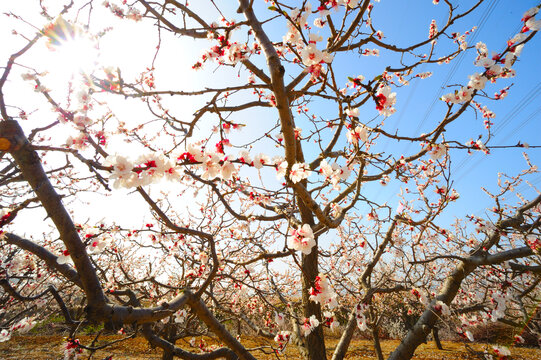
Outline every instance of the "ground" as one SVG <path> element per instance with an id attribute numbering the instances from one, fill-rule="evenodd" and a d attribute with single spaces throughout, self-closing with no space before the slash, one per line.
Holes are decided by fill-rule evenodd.
<path id="1" fill-rule="evenodd" d="M 65 342 L 61 336 L 16 336 L 7 342 L 0 343 L 0 359 L 11 360 L 56 360 L 63 359 L 63 346 Z M 112 354 L 114 360 L 138 360 L 161 359 L 161 351 L 150 348 L 144 339 L 138 337 L 113 344 L 105 350 L 98 350 L 91 359 L 101 360 Z M 420 347 L 417 351 L 414 360 L 446 360 L 479 359 L 474 355 L 468 352 L 463 343 L 449 342 L 443 342 L 444 351 L 437 350 L 434 343 L 429 343 Z M 355 340 L 350 347 L 346 359 L 366 360 L 375 358 L 372 342 L 367 340 Z M 512 360 L 541 360 L 541 350 L 524 348 L 511 347 Z M 253 348 L 267 344 L 266 340 L 251 337 L 241 340 L 247 348 Z M 386 356 L 398 345 L 398 341 L 382 341 L 383 350 Z M 283 358 L 292 359 L 297 359 L 295 348 L 291 345 Z M 481 352 L 486 348 L 492 354 L 492 346 L 484 344 L 473 344 L 474 349 Z M 120 339 L 122 336 L 105 336 L 100 338 L 100 344 Z M 265 360 L 277 358 L 271 355 L 258 352 L 255 357 Z M 177 344 L 186 348 L 190 348 L 189 339 L 180 339 Z M 89 336 L 81 336 L 80 339 L 83 344 L 89 344 L 94 337 Z M 338 339 L 331 340 L 328 345 L 330 358 L 334 346 Z M 88 359 L 90 354 L 86 353 L 82 359 Z M 208 339 L 204 339 L 209 343 L 212 343 Z"/>

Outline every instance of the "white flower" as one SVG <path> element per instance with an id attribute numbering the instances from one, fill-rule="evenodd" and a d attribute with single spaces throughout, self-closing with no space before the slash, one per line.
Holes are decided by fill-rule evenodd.
<path id="1" fill-rule="evenodd" d="M 346 135 L 349 142 L 357 145 L 360 139 L 362 142 L 366 142 L 368 138 L 368 133 L 367 129 L 363 126 L 358 126 L 354 129 L 349 131 Z"/>
<path id="2" fill-rule="evenodd" d="M 183 309 L 178 311 L 173 314 L 175 323 L 183 323 L 185 320 L 187 315 L 187 311 Z"/>
<path id="3" fill-rule="evenodd" d="M 274 162 L 277 168 L 277 172 L 276 176 L 278 180 L 279 179 L 285 176 L 287 169 L 288 164 L 287 161 L 282 159 L 283 160 L 278 160 Z"/>
<path id="4" fill-rule="evenodd" d="M 387 117 L 394 113 L 397 110 L 393 107 L 396 102 L 396 93 L 392 92 L 390 86 L 381 86 L 376 93 L 376 100 L 377 98 L 376 108 L 379 112 L 383 116 Z"/>
<path id="5" fill-rule="evenodd" d="M 438 300 L 435 305 L 435 309 L 438 311 L 441 311 L 442 315 L 447 316 L 451 315 L 451 313 L 447 304 L 440 300 Z"/>
<path id="6" fill-rule="evenodd" d="M 324 27 L 326 23 L 326 19 L 322 18 L 316 18 L 313 23 L 315 27 L 321 28 L 325 28 Z"/>
<path id="7" fill-rule="evenodd" d="M 266 155 L 261 153 L 259 154 L 258 154 L 254 157 L 253 164 L 256 169 L 260 169 L 264 166 L 262 165 L 270 164 L 271 162 L 270 157 Z M 286 168 L 287 166 L 287 161 L 286 163 Z"/>
<path id="8" fill-rule="evenodd" d="M 537 14 L 539 12 L 539 8 L 537 6 L 535 7 L 534 7 L 525 12 L 523 15 L 522 21 L 526 21 Z"/>
<path id="9" fill-rule="evenodd" d="M 300 53 L 301 58 L 304 65 L 309 66 L 319 64 L 323 59 L 323 52 L 317 49 L 315 44 L 310 44 L 304 48 Z"/>
<path id="10" fill-rule="evenodd" d="M 360 112 L 359 108 L 349 108 L 345 110 L 346 115 L 350 116 L 351 117 L 359 117 L 360 113 Z"/>
<path id="11" fill-rule="evenodd" d="M 195 259 L 200 261 L 203 264 L 207 264 L 209 259 L 208 253 L 202 252 L 195 256 Z"/>
<path id="12" fill-rule="evenodd" d="M 480 90 L 482 90 L 485 86 L 485 84 L 488 79 L 484 76 L 482 74 L 476 73 L 474 74 L 469 76 L 470 82 L 469 80 L 468 87 L 469 87 L 473 89 Z"/>
<path id="13" fill-rule="evenodd" d="M 541 20 L 536 20 L 536 19 L 532 17 L 533 18 L 528 19 L 525 24 L 525 28 L 527 28 L 526 32 L 527 31 L 538 31 L 541 27 Z M 523 30 L 525 30 L 524 28 Z"/>
<path id="14" fill-rule="evenodd" d="M 488 68 L 493 67 L 491 66 L 495 65 L 495 60 L 492 59 L 487 57 L 481 57 L 476 61 L 474 62 L 475 66 L 483 67 Z"/>
<path id="15" fill-rule="evenodd" d="M 349 8 L 356 8 L 354 7 L 358 6 L 358 4 L 359 0 L 346 0 L 347 4 Z"/>
<path id="16" fill-rule="evenodd" d="M 240 162 L 248 164 L 252 163 L 252 160 L 250 154 L 248 150 L 241 150 L 237 156 L 237 160 L 242 161 Z"/>
<path id="17" fill-rule="evenodd" d="M 16 330 L 20 332 L 22 334 L 26 333 L 32 329 L 32 328 L 38 323 L 32 319 L 34 318 L 26 317 L 20 321 L 12 327 L 12 330 Z"/>
<path id="18" fill-rule="evenodd" d="M 8 330 L 4 329 L 0 332 L 0 342 L 4 342 L 10 340 L 11 336 L 11 334 Z"/>
<path id="19" fill-rule="evenodd" d="M 284 314 L 275 312 L 275 322 L 279 327 L 283 327 L 285 324 L 285 318 Z"/>
<path id="20" fill-rule="evenodd" d="M 88 245 L 89 253 L 93 254 L 100 253 L 104 250 L 107 244 L 107 242 L 105 240 L 97 238 L 93 238 L 91 243 Z"/>
<path id="21" fill-rule="evenodd" d="M 126 158 L 122 156 L 118 155 L 110 155 L 105 159 L 104 166 L 113 166 L 113 171 L 109 178 L 114 180 L 113 187 L 118 189 L 129 177 L 133 175 L 132 170 L 134 166 L 133 163 Z"/>
<path id="22" fill-rule="evenodd" d="M 61 256 L 60 254 L 57 258 L 57 263 L 61 265 L 64 264 L 68 263 L 71 259 L 70 255 L 68 251 L 69 250 L 63 250 Z"/>
<path id="23" fill-rule="evenodd" d="M 469 340 L 473 342 L 474 340 L 473 334 L 468 330 L 469 331 L 467 331 L 464 333 L 465 335 L 468 339 Z"/>
<path id="24" fill-rule="evenodd" d="M 511 356 L 511 352 L 510 351 L 507 347 L 503 346 L 494 346 L 493 349 L 496 354 L 501 357 Z"/>
<path id="25" fill-rule="evenodd" d="M 316 328 L 320 325 L 319 320 L 314 316 L 316 315 L 312 315 L 309 319 L 305 319 L 304 323 L 301 327 L 301 334 L 306 337 L 307 336 Z"/>
<path id="26" fill-rule="evenodd" d="M 441 100 L 455 104 L 457 104 L 471 100 L 473 91 L 473 89 L 468 87 L 462 87 L 461 89 L 457 91 L 453 94 L 447 94 L 443 96 L 442 96 Z"/>
<path id="27" fill-rule="evenodd" d="M 293 183 L 297 183 L 302 180 L 307 178 L 311 175 L 311 171 L 308 165 L 304 163 L 295 163 L 292 167 L 290 173 L 290 179 Z"/>
<path id="28" fill-rule="evenodd" d="M 309 224 L 305 224 L 299 229 L 291 229 L 290 234 L 287 239 L 287 246 L 291 249 L 296 250 L 300 250 L 303 254 L 307 255 L 311 253 L 312 248 L 316 245 L 313 232 Z"/>
<path id="29" fill-rule="evenodd" d="M 433 145 L 431 150 L 430 152 L 430 156 L 432 160 L 438 160 L 442 158 L 446 153 L 447 152 L 447 148 L 445 144 L 435 144 L 437 145 Z"/>
<path id="30" fill-rule="evenodd" d="M 235 165 L 228 161 L 225 161 L 222 166 L 221 169 L 221 175 L 222 179 L 226 180 L 230 180 L 236 172 L 236 170 Z"/>
<path id="31" fill-rule="evenodd" d="M 277 333 L 274 339 L 274 341 L 278 343 L 280 347 L 280 351 L 284 349 L 286 344 L 289 342 L 290 338 L 290 332 L 288 331 L 281 331 Z"/>

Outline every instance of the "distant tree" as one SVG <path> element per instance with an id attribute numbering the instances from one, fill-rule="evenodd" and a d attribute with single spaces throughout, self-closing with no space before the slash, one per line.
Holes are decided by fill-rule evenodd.
<path id="1" fill-rule="evenodd" d="M 131 337 L 139 330 L 153 346 L 163 349 L 165 359 L 257 358 L 260 351 L 281 354 L 290 341 L 307 360 L 327 359 L 326 335 L 332 331 L 342 334 L 331 358 L 343 360 L 356 329 L 371 335 L 378 358 L 383 359 L 378 336 L 387 319 L 417 319 L 389 359 L 410 359 L 437 324 L 455 324 L 452 331 L 472 340 L 472 326 L 498 320 L 539 333 L 538 323 L 528 320 L 539 299 L 541 196 L 526 198 L 516 189 L 538 169 L 527 157 L 523 173 L 500 176 L 499 189 L 490 195 L 495 205 L 485 217 L 465 216 L 450 225 L 442 215 L 460 196 L 453 186 L 452 157 L 459 152 L 490 152 L 493 114 L 486 105 L 503 99 L 509 91 L 516 58 L 529 47 L 541 24 L 535 17 L 541 5 L 528 10 L 522 19 L 505 19 L 522 25 L 517 35 L 501 43 L 502 51 L 492 53 L 484 43 L 468 44 L 470 33 L 454 23 L 473 14 L 483 1 L 457 6 L 448 0 L 432 2 L 448 11 L 446 22 L 438 23 L 429 16 L 430 8 L 421 7 L 428 34 L 405 45 L 386 37 L 371 16 L 378 12 L 379 1 L 348 0 L 320 1 L 313 8 L 308 1 L 229 1 L 107 1 L 99 4 L 91 0 L 62 5 L 41 0 L 39 9 L 20 15 L 4 4 L 4 16 L 22 27 L 12 31 L 21 48 L 7 59 L 0 76 L 0 208 L 3 303 L 1 340 L 8 340 L 13 332 L 30 330 L 40 319 L 58 306 L 71 329 L 65 356 L 76 358 L 82 349 L 96 350 L 97 344 L 81 344 L 75 339 L 82 323 L 97 323 Z M 395 132 L 383 123 L 398 110 L 397 97 L 409 83 L 422 82 L 438 64 L 452 62 L 463 53 L 474 53 L 476 71 L 442 96 L 425 133 L 404 125 Z M 156 50 L 147 69 L 130 70 L 131 59 L 116 51 L 116 65 L 92 58 L 106 39 L 120 30 L 107 15 L 155 32 Z M 455 137 L 458 120 L 467 114 L 483 117 L 486 133 L 481 137 L 474 125 Z M 179 337 L 207 334 L 219 340 L 221 348 L 195 341 L 186 349 L 174 344 Z M 248 331 L 269 338 L 268 347 L 246 349 L 240 336 Z M 117 43 L 119 49 L 128 43 L 141 47 L 140 56 L 146 57 L 145 39 L 129 31 Z M 45 73 L 56 65 L 43 59 L 47 51 L 56 52 L 65 81 Z M 393 205 L 375 198 L 376 185 L 389 190 Z M 371 57 L 380 55 L 385 66 L 368 65 Z M 179 68 L 186 58 L 195 59 L 191 70 Z M 418 149 L 405 151 L 398 146 L 405 141 Z M 400 193 L 383 186 L 400 182 Z M 198 59 L 191 51 L 199 47 L 206 49 Z M 499 87 L 495 95 L 488 94 L 493 82 Z M 116 203 L 119 210 L 112 216 L 108 208 Z M 505 356 L 507 348 L 496 348 L 496 355 Z M 520 143 L 507 148 L 526 148 Z M 475 138 L 464 144 L 463 136 Z"/>

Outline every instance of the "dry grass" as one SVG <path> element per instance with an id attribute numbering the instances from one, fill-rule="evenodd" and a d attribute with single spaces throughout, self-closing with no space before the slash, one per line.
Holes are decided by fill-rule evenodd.
<path id="1" fill-rule="evenodd" d="M 0 359 L 11 360 L 56 360 L 63 359 L 63 349 L 64 341 L 61 336 L 18 336 L 5 343 L 0 343 Z M 161 359 L 161 352 L 157 349 L 151 349 L 143 338 L 138 337 L 114 344 L 105 350 L 101 350 L 95 353 L 92 359 L 103 360 L 106 356 L 113 355 L 113 360 L 136 360 Z M 461 360 L 478 358 L 467 351 L 462 343 L 450 342 L 443 342 L 444 351 L 437 350 L 434 343 L 429 343 L 421 346 L 417 351 L 414 359 L 421 360 Z M 372 342 L 367 340 L 354 340 L 345 359 L 366 360 L 375 358 Z M 519 360 L 541 360 L 541 350 L 537 349 L 517 348 L 511 348 L 512 359 Z M 263 347 L 268 344 L 267 340 L 254 337 L 246 337 L 242 341 L 247 348 L 254 348 Z M 385 356 L 391 353 L 400 341 L 382 341 L 382 346 Z M 298 359 L 297 350 L 290 345 L 282 358 L 289 359 Z M 277 359 L 274 355 L 258 351 L 253 354 L 259 359 Z M 329 359 L 338 340 L 332 338 L 327 345 Z M 120 338 L 120 336 L 102 336 L 100 340 L 100 344 Z M 486 347 L 491 353 L 492 347 L 488 345 L 476 344 L 472 346 L 478 351 L 483 351 Z M 177 345 L 187 349 L 191 349 L 187 339 L 178 340 Z M 83 344 L 89 344 L 94 337 L 89 336 L 81 336 L 80 339 Z M 203 339 L 209 344 L 214 344 L 210 338 Z M 87 359 L 88 355 L 82 358 Z"/>

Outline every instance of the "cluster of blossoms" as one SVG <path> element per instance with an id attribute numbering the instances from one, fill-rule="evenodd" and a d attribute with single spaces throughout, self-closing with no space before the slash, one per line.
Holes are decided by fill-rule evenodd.
<path id="1" fill-rule="evenodd" d="M 179 310 L 173 314 L 174 319 L 174 323 L 176 323 L 180 324 L 185 322 L 187 315 L 187 311 L 183 309 L 181 310 Z"/>
<path id="2" fill-rule="evenodd" d="M 436 20 L 432 20 L 429 27 L 429 34 L 428 38 L 431 39 L 435 37 L 438 31 L 437 27 Z M 435 41 L 434 39 L 433 41 Z"/>
<path id="3" fill-rule="evenodd" d="M 470 101 L 475 90 L 483 90 L 488 79 L 493 83 L 498 78 L 507 78 L 515 76 L 515 71 L 510 68 L 518 56 L 520 56 L 524 44 L 522 43 L 528 38 L 527 32 L 532 31 L 538 31 L 541 27 L 541 20 L 535 20 L 534 16 L 538 13 L 539 7 L 534 7 L 526 12 L 521 20 L 525 23 L 522 30 L 507 42 L 507 52 L 505 57 L 501 54 L 493 54 L 491 57 L 485 44 L 480 41 L 476 46 L 478 55 L 474 63 L 477 66 L 482 67 L 486 70 L 482 74 L 476 73 L 469 76 L 470 80 L 467 86 L 461 88 L 453 93 L 442 96 L 442 100 L 448 103 L 457 104 Z"/>
<path id="4" fill-rule="evenodd" d="M 297 183 L 307 178 L 311 175 L 311 171 L 308 164 L 302 163 L 294 163 L 291 169 L 289 178 L 293 183 Z"/>
<path id="5" fill-rule="evenodd" d="M 489 154 L 490 151 L 480 139 L 479 139 L 475 141 L 473 140 L 469 140 L 469 141 L 464 144 L 474 150 L 480 150 L 484 152 L 485 154 Z"/>
<path id="6" fill-rule="evenodd" d="M 13 331 L 17 331 L 21 333 L 26 333 L 32 329 L 37 323 L 33 318 L 29 317 L 25 317 L 11 328 Z"/>
<path id="7" fill-rule="evenodd" d="M 507 347 L 503 346 L 495 346 L 494 345 L 493 350 L 496 355 L 500 359 L 507 358 L 505 357 L 511 356 L 511 352 L 510 351 Z"/>
<path id="8" fill-rule="evenodd" d="M 82 132 L 75 136 L 69 136 L 66 140 L 66 147 L 71 148 L 78 150 L 83 150 L 87 148 L 89 144 L 88 141 L 88 136 L 84 133 Z"/>
<path id="9" fill-rule="evenodd" d="M 472 104 L 480 111 L 484 120 L 484 124 L 487 129 L 494 124 L 489 120 L 496 117 L 495 113 L 489 109 L 488 108 L 487 106 L 483 106 L 480 104 L 472 100 Z"/>
<path id="10" fill-rule="evenodd" d="M 435 161 L 440 159 L 447 154 L 447 145 L 443 143 L 439 143 L 441 144 L 430 144 L 428 148 L 429 152 L 430 158 Z"/>
<path id="11" fill-rule="evenodd" d="M 304 323 L 301 325 L 300 330 L 302 335 L 306 337 L 307 336 L 316 328 L 320 325 L 320 323 L 318 319 L 317 319 L 315 315 L 313 315 L 309 317 L 311 318 L 305 318 Z"/>
<path id="12" fill-rule="evenodd" d="M 278 351 L 282 352 L 283 351 L 290 340 L 290 332 L 288 331 L 279 331 L 274 338 L 274 341 L 277 342 L 278 346 Z"/>
<path id="13" fill-rule="evenodd" d="M 534 252 L 537 254 L 540 254 L 541 252 L 541 240 L 539 237 L 530 235 L 526 237 L 526 242 L 527 244 L 532 250 Z"/>
<path id="14" fill-rule="evenodd" d="M 285 324 L 285 318 L 284 314 L 275 312 L 275 322 L 279 327 L 283 327 Z"/>
<path id="15" fill-rule="evenodd" d="M 331 331 L 333 331 L 339 328 L 339 323 L 335 318 L 335 314 L 329 311 L 324 311 L 326 312 L 323 312 L 324 321 L 324 325 L 330 328 Z"/>
<path id="16" fill-rule="evenodd" d="M 6 224 L 8 223 L 10 216 L 11 218 L 11 213 L 9 209 L 5 208 L 1 208 L 0 211 L 0 228 Z M 1 235 L 1 231 L 0 233 Z"/>
<path id="17" fill-rule="evenodd" d="M 201 55 L 201 59 L 192 67 L 199 70 L 206 61 L 213 60 L 217 63 L 223 65 L 235 65 L 242 60 L 247 59 L 253 54 L 259 54 L 261 50 L 260 46 L 256 41 L 250 46 L 236 42 L 230 41 L 230 39 L 223 35 L 219 35 L 214 31 L 210 31 L 206 37 L 210 40 L 217 40 L 219 44 L 212 47 Z M 234 26 L 236 22 L 227 22 L 228 26 Z M 217 23 L 213 23 L 212 27 L 217 27 Z"/>
<path id="18" fill-rule="evenodd" d="M 9 340 L 11 337 L 11 333 L 15 331 L 17 331 L 22 334 L 29 332 L 37 323 L 33 318 L 29 317 L 25 317 L 9 329 L 3 329 L 0 333 L 0 342 L 4 342 Z"/>
<path id="19" fill-rule="evenodd" d="M 465 331 L 461 328 L 459 327 L 455 330 L 457 330 L 458 334 L 472 342 L 475 340 L 473 334 L 468 330 Z"/>
<path id="20" fill-rule="evenodd" d="M 414 288 L 411 291 L 412 295 L 416 296 L 422 305 L 423 304 L 426 308 L 428 306 L 430 302 L 429 299 L 424 291 L 419 289 Z"/>
<path id="21" fill-rule="evenodd" d="M 368 305 L 363 303 L 362 305 L 361 303 L 356 306 L 356 316 L 357 324 L 358 328 L 362 331 L 364 331 L 368 329 L 367 322 L 367 320 L 365 316 L 365 312 L 367 311 L 369 307 Z"/>
<path id="22" fill-rule="evenodd" d="M 359 108 L 349 108 L 345 110 L 346 115 L 350 117 L 359 117 L 360 113 L 360 112 Z"/>
<path id="23" fill-rule="evenodd" d="M 308 28 L 307 21 L 312 9 L 311 5 L 308 1 L 302 9 L 294 8 L 289 15 L 288 29 L 287 33 L 283 36 L 283 45 L 289 44 L 295 47 L 298 54 L 300 55 L 302 63 L 306 66 L 306 71 L 310 73 L 314 82 L 324 71 L 323 64 L 332 62 L 333 56 L 326 51 L 317 49 L 317 43 L 324 39 L 320 36 L 313 33 L 309 34 L 308 43 L 306 45 L 299 29 Z M 316 26 L 323 27 L 325 22 L 322 17 L 315 22 Z M 321 9 L 320 13 L 325 14 L 326 9 Z"/>
<path id="24" fill-rule="evenodd" d="M 356 145 L 360 142 L 358 141 L 366 142 L 368 139 L 368 132 L 366 127 L 361 125 L 360 126 L 356 126 L 355 129 L 350 129 L 346 135 L 349 142 Z"/>
<path id="25" fill-rule="evenodd" d="M 326 180 L 330 182 L 335 190 L 340 190 L 339 182 L 342 180 L 347 180 L 351 174 L 351 169 L 347 166 L 339 166 L 336 162 L 331 165 L 324 159 L 320 164 L 320 170 L 321 174 L 325 176 Z"/>
<path id="26" fill-rule="evenodd" d="M 142 16 L 139 10 L 135 8 L 130 6 L 126 11 L 118 5 L 114 4 L 109 1 L 105 1 L 101 4 L 107 8 L 116 16 L 120 18 L 124 18 L 136 21 L 140 21 L 142 18 Z"/>
<path id="27" fill-rule="evenodd" d="M 507 308 L 507 301 L 511 300 L 511 298 L 509 294 L 505 295 L 498 293 L 494 293 L 491 298 L 491 302 L 494 304 L 494 308 L 490 313 L 490 319 L 494 322 L 499 321 L 497 320 L 505 317 L 505 311 Z"/>
<path id="28" fill-rule="evenodd" d="M 9 330 L 5 329 L 4 328 L 1 332 L 0 330 L 0 342 L 4 342 L 10 340 L 11 336 L 11 334 Z"/>
<path id="29" fill-rule="evenodd" d="M 113 188 L 123 187 L 128 188 L 148 185 L 164 179 L 175 181 L 181 178 L 181 165 L 189 166 L 194 170 L 201 170 L 201 178 L 208 180 L 219 178 L 230 181 L 239 172 L 234 162 L 250 166 L 259 170 L 265 166 L 274 166 L 277 171 L 276 175 L 278 179 L 286 176 L 288 164 L 284 157 L 276 156 L 272 158 L 262 153 L 258 154 L 252 158 L 248 150 L 242 150 L 236 157 L 224 154 L 224 147 L 230 145 L 228 140 L 223 140 L 216 144 L 216 151 L 197 144 L 191 144 L 187 145 L 187 151 L 176 157 L 176 162 L 161 154 L 150 154 L 139 156 L 134 162 L 121 155 L 110 155 L 105 160 L 104 165 L 112 167 L 109 179 L 113 181 Z M 291 168 L 288 177 L 293 183 L 297 183 L 309 177 L 312 172 L 307 163 L 295 163 Z M 349 175 L 347 168 L 343 168 L 339 172 L 343 177 Z"/>
<path id="30" fill-rule="evenodd" d="M 396 102 L 396 93 L 392 92 L 390 87 L 382 84 L 378 89 L 375 94 L 376 98 L 376 109 L 379 111 L 380 115 L 387 117 L 393 114 L 397 110 L 393 107 Z"/>
<path id="31" fill-rule="evenodd" d="M 298 229 L 290 229 L 289 235 L 287 239 L 287 246 L 291 249 L 302 252 L 303 254 L 307 255 L 311 253 L 312 249 L 316 244 L 313 232 L 309 224 L 304 224 Z"/>
<path id="32" fill-rule="evenodd" d="M 84 350 L 80 347 L 80 343 L 78 339 L 76 339 L 68 338 L 64 348 L 64 359 L 67 360 L 77 360 L 82 355 L 83 351 Z"/>
<path id="33" fill-rule="evenodd" d="M 109 179 L 114 180 L 113 185 L 114 188 L 126 187 L 127 188 L 142 186 L 158 182 L 163 178 L 167 178 L 171 180 L 175 180 L 180 178 L 179 167 L 172 161 L 162 154 L 153 153 L 139 156 L 134 163 L 125 157 L 118 155 L 114 155 L 108 156 L 105 160 L 104 165 L 114 167 Z"/>
<path id="34" fill-rule="evenodd" d="M 16 254 L 12 257 L 10 257 L 1 262 L 0 263 L 0 269 L 5 270 L 9 270 L 11 274 L 15 274 L 23 270 L 34 271 L 36 268 L 36 263 L 34 257 L 27 253 L 22 254 Z M 2 237 L 2 233 L 0 230 L 0 238 Z"/>
<path id="35" fill-rule="evenodd" d="M 447 304 L 440 300 L 437 300 L 434 306 L 434 310 L 436 313 L 440 313 L 445 316 L 450 316 L 451 314 L 450 310 Z"/>
<path id="36" fill-rule="evenodd" d="M 310 293 L 310 300 L 322 305 L 326 305 L 332 310 L 338 305 L 336 292 L 334 292 L 329 283 L 326 275 L 320 273 L 316 278 L 314 287 L 311 287 L 309 291 Z"/>

